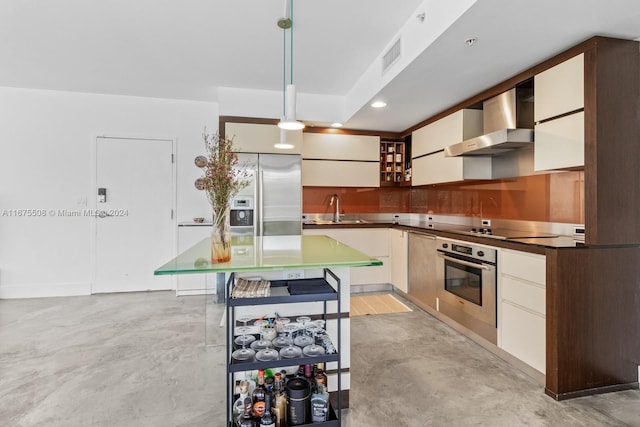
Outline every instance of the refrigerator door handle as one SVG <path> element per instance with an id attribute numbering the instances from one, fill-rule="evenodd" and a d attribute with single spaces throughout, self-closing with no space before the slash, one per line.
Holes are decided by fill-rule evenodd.
<path id="1" fill-rule="evenodd" d="M 257 214 L 255 220 L 255 232 L 257 236 L 263 236 L 263 220 L 262 216 L 264 212 L 263 193 L 263 171 L 258 169 L 257 176 L 258 180 L 256 188 L 258 204 L 257 209 Z"/>

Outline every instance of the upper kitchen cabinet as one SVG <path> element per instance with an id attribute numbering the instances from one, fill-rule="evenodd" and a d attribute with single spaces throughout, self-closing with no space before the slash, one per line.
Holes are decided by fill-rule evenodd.
<path id="1" fill-rule="evenodd" d="M 300 154 L 302 145 L 302 131 L 285 131 L 286 138 L 286 142 L 295 146 L 290 149 L 283 149 L 275 148 L 275 145 L 281 141 L 281 129 L 275 124 L 242 123 L 230 122 L 225 122 L 225 135 L 229 138 L 233 138 L 235 147 L 239 152 L 250 153 Z"/>
<path id="2" fill-rule="evenodd" d="M 482 110 L 462 109 L 417 130 L 412 133 L 412 185 L 416 186 L 459 181 L 465 179 L 465 171 L 479 163 L 487 163 L 486 168 L 480 168 L 490 172 L 490 159 L 477 158 L 471 159 L 459 157 L 444 157 L 444 147 L 481 135 L 483 131 L 483 119 Z"/>
<path id="3" fill-rule="evenodd" d="M 417 130 L 412 133 L 412 157 L 415 158 L 441 150 L 450 145 L 481 135 L 483 131 L 483 119 L 482 110 L 466 109 L 462 109 L 443 118 L 429 124 Z"/>
<path id="4" fill-rule="evenodd" d="M 585 128 L 584 115 L 583 111 L 577 113 L 561 117 L 556 119 L 543 122 L 535 125 L 535 136 L 534 167 L 535 171 L 554 170 L 580 167 L 584 167 L 584 132 Z"/>
<path id="5" fill-rule="evenodd" d="M 534 169 L 538 171 L 584 167 L 584 131 L 585 127 L 584 116 L 584 54 L 580 54 L 534 76 L 535 101 L 534 105 L 535 135 Z"/>
<path id="6" fill-rule="evenodd" d="M 538 74 L 534 78 L 535 101 L 534 106 L 534 121 L 538 122 L 555 117 L 584 108 L 584 54 L 580 54 Z"/>
<path id="7" fill-rule="evenodd" d="M 339 134 L 317 133 L 304 132 L 303 136 L 302 159 L 302 186 L 353 187 L 380 187 L 379 166 L 380 136 Z"/>

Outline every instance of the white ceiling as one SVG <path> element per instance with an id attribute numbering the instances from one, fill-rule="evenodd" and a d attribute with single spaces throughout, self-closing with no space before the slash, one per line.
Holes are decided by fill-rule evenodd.
<path id="1" fill-rule="evenodd" d="M 333 95 L 344 101 L 346 128 L 401 131 L 442 110 L 596 34 L 632 39 L 640 38 L 640 0 L 457 0 L 444 7 L 441 0 L 294 0 L 295 53 L 294 78 L 299 94 Z M 284 12 L 284 0 L 0 0 L 0 86 L 20 87 L 208 101 L 218 101 L 218 88 L 241 88 L 259 91 L 282 92 L 282 31 L 275 25 Z M 367 82 L 365 76 L 378 66 L 383 51 L 407 28 L 418 22 L 417 13 L 426 12 L 424 26 L 437 27 L 430 18 L 441 15 L 440 8 L 464 3 L 464 10 L 432 40 L 419 40 L 419 55 L 390 81 Z M 377 112 L 365 105 L 377 96 L 388 101 L 388 107 Z M 325 117 L 301 117 L 311 123 L 324 124 Z M 469 37 L 479 38 L 472 48 L 463 42 Z"/>

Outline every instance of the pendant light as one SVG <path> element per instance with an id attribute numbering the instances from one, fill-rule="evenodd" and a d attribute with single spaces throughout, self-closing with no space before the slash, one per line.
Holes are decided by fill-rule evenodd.
<path id="1" fill-rule="evenodd" d="M 295 148 L 293 144 L 287 142 L 286 136 L 286 132 L 287 132 L 285 129 L 281 128 L 280 131 L 280 140 L 278 143 L 274 144 L 274 147 L 278 149 L 290 149 Z"/>
<path id="2" fill-rule="evenodd" d="M 299 130 L 305 127 L 304 123 L 297 121 L 296 116 L 296 89 L 293 83 L 293 0 L 285 0 L 285 17 L 278 20 L 278 27 L 283 28 L 283 116 L 278 125 L 281 128 L 287 130 Z M 290 33 L 290 63 L 289 84 L 287 84 L 287 75 L 286 34 L 288 29 Z"/>

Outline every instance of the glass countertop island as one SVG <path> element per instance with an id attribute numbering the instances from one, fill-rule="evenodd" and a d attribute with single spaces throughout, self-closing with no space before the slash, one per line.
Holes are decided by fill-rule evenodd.
<path id="1" fill-rule="evenodd" d="M 172 260 L 155 270 L 154 275 L 167 275 L 197 273 L 218 273 L 267 270 L 306 269 L 333 267 L 380 266 L 382 262 L 327 236 L 317 235 L 296 235 L 294 236 L 281 236 L 233 237 L 232 242 L 232 254 L 231 261 L 224 263 L 211 263 L 210 259 L 211 251 L 209 238 L 204 239 Z"/>

